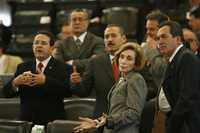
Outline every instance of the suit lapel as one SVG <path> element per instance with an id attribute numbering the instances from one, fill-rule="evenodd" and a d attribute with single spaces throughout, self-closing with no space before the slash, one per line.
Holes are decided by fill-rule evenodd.
<path id="1" fill-rule="evenodd" d="M 110 59 L 109 54 L 104 54 L 101 61 L 101 64 L 103 64 L 102 67 L 103 65 L 102 70 L 103 68 L 111 79 L 113 81 L 115 81 L 112 69 L 112 67 Z"/>
<path id="2" fill-rule="evenodd" d="M 55 66 L 55 60 L 52 56 L 48 63 L 44 71 L 44 73 L 48 73 L 53 71 L 52 70 Z"/>
<path id="3" fill-rule="evenodd" d="M 107 96 L 108 104 L 107 112 L 109 112 L 110 108 L 110 100 L 113 92 L 117 84 L 117 81 L 112 87 L 109 92 Z"/>
<path id="4" fill-rule="evenodd" d="M 29 67 L 31 72 L 33 73 L 37 73 L 36 70 L 36 60 L 32 61 Z"/>
<path id="5" fill-rule="evenodd" d="M 75 40 L 73 38 L 74 37 L 69 38 L 69 40 L 66 45 L 69 45 L 65 48 L 69 48 L 71 50 L 65 52 L 73 51 L 75 52 L 72 52 L 76 54 L 73 54 L 73 58 L 74 57 L 78 58 L 80 55 L 80 51 L 76 45 Z"/>
<path id="6" fill-rule="evenodd" d="M 180 57 L 181 57 L 185 49 L 183 46 L 176 54 L 175 56 L 171 62 L 168 66 L 165 74 L 165 78 L 162 84 L 163 90 L 170 105 L 173 106 L 173 104 L 172 99 L 168 98 L 170 97 L 170 92 L 175 88 L 169 88 L 172 86 L 170 86 L 175 79 L 175 75 L 173 74 L 177 73 L 177 68 L 179 64 Z"/>
<path id="7" fill-rule="evenodd" d="M 172 75 L 175 71 L 175 67 L 176 67 L 179 60 L 179 58 L 182 54 L 185 48 L 183 47 L 179 49 L 179 50 L 174 57 L 167 67 L 165 74 L 165 79 L 163 80 L 166 80 L 170 78 L 172 76 L 174 75 Z"/>
<path id="8" fill-rule="evenodd" d="M 80 49 L 80 55 L 79 55 L 80 57 L 83 53 L 84 54 L 85 51 L 90 47 L 92 47 L 89 45 L 93 44 L 91 42 L 91 37 L 90 33 L 87 33 L 85 37 L 84 41 L 81 46 Z"/>

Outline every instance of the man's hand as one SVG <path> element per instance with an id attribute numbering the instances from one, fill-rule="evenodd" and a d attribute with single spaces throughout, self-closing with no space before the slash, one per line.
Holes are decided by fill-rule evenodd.
<path id="1" fill-rule="evenodd" d="M 80 73 L 77 72 L 76 66 L 73 66 L 73 71 L 71 75 L 70 74 L 70 79 L 71 83 L 75 84 L 79 84 L 82 80 L 81 75 L 80 77 Z"/>
<path id="2" fill-rule="evenodd" d="M 28 72 L 24 72 L 24 73 L 17 76 L 12 82 L 12 86 L 15 88 L 19 87 L 21 85 L 33 86 L 37 85 L 41 85 L 45 83 L 46 78 L 44 74 L 43 73 L 35 74 L 34 74 L 29 71 Z"/>
<path id="3" fill-rule="evenodd" d="M 94 58 L 98 55 L 95 54 L 94 53 L 91 57 L 92 58 Z"/>
<path id="4" fill-rule="evenodd" d="M 15 88 L 19 87 L 21 85 L 29 85 L 29 84 L 31 80 L 31 76 L 30 78 L 29 74 L 26 74 L 29 72 L 24 72 L 24 73 L 17 76 L 12 82 L 12 86 Z"/>
<path id="5" fill-rule="evenodd" d="M 72 66 L 74 61 L 72 60 L 68 60 L 70 61 L 65 61 L 65 64 L 71 65 Z"/>
<path id="6" fill-rule="evenodd" d="M 149 48 L 154 49 L 158 48 L 157 47 L 157 41 L 151 37 L 149 35 L 146 40 L 146 42 Z"/>
<path id="7" fill-rule="evenodd" d="M 31 78 L 28 84 L 29 86 L 33 86 L 40 85 L 44 84 L 46 80 L 46 76 L 42 73 L 38 73 L 40 74 L 31 74 Z"/>

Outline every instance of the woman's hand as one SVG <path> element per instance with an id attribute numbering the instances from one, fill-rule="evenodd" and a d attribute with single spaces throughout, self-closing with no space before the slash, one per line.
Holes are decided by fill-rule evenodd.
<path id="1" fill-rule="evenodd" d="M 96 128 L 97 122 L 96 124 L 95 120 L 89 118 L 83 117 L 79 117 L 80 123 L 81 121 L 80 125 L 75 127 L 74 129 L 74 133 L 78 133 L 83 131 L 86 130 L 92 129 Z"/>

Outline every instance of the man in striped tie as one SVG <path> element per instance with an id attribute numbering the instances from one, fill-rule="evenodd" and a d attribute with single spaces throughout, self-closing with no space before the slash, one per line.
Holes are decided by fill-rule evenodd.
<path id="1" fill-rule="evenodd" d="M 94 112 L 94 118 L 97 118 L 101 116 L 103 112 L 106 112 L 107 104 L 108 106 L 107 99 L 107 95 L 111 88 L 112 87 L 119 76 L 119 73 L 117 73 L 116 66 L 113 65 L 113 68 L 112 66 L 115 52 L 119 49 L 120 46 L 126 42 L 126 37 L 124 31 L 122 27 L 118 25 L 112 24 L 113 25 L 108 25 L 104 33 L 104 41 L 107 53 L 100 55 L 96 57 L 90 61 L 87 69 L 83 76 L 80 76 L 80 72 L 79 74 L 75 68 L 74 71 L 71 75 L 72 90 L 74 94 L 78 95 L 79 96 L 86 96 L 90 95 L 91 92 L 95 92 L 96 96 L 96 106 Z M 99 133 L 103 132 L 101 131 L 103 130 L 99 129 Z M 116 69 L 111 69 L 114 68 Z"/>

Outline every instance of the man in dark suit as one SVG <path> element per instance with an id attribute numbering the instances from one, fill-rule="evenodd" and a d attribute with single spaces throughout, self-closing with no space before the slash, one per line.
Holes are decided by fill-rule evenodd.
<path id="1" fill-rule="evenodd" d="M 91 91 L 95 91 L 96 97 L 96 104 L 94 112 L 94 117 L 97 118 L 101 116 L 103 112 L 106 112 L 107 105 L 107 95 L 109 91 L 112 87 L 114 85 L 115 81 L 112 68 L 112 59 L 114 58 L 114 54 L 119 48 L 124 42 L 125 44 L 126 38 L 124 32 L 124 31 L 121 26 L 115 25 L 108 25 L 104 32 L 105 44 L 107 53 L 100 55 L 96 57 L 91 60 L 86 71 L 82 77 L 81 78 L 80 73 L 74 71 L 71 75 L 72 89 L 73 93 L 74 93 L 80 96 L 87 96 L 89 95 Z"/>
<path id="2" fill-rule="evenodd" d="M 167 21 L 162 23 L 159 30 L 157 34 L 158 42 L 158 47 L 161 54 L 164 55 L 169 62 L 158 98 L 158 103 L 160 111 L 166 113 L 166 133 L 195 133 L 199 132 L 200 126 L 200 114 L 199 116 L 200 108 L 200 101 L 199 82 L 200 84 L 199 77 L 200 73 L 199 72 L 199 61 L 197 57 L 189 50 L 185 48 L 181 42 L 182 35 L 182 31 L 181 26 L 177 23 L 173 21 Z"/>
<path id="3" fill-rule="evenodd" d="M 74 35 L 73 37 L 69 37 L 69 38 L 62 41 L 58 41 L 58 42 L 55 47 L 56 47 L 56 51 L 54 55 L 55 58 L 64 61 L 66 64 L 75 65 L 80 69 L 83 70 L 86 66 L 88 63 L 89 59 L 99 54 L 104 52 L 104 43 L 102 38 L 98 37 L 91 33 L 87 31 L 89 23 L 89 17 L 88 13 L 84 10 L 80 9 L 75 9 L 77 10 L 73 10 L 70 15 L 70 21 Z"/>
<path id="4" fill-rule="evenodd" d="M 42 31 L 38 32 L 34 39 L 33 46 L 33 51 L 35 56 L 35 60 L 23 63 L 19 65 L 15 74 L 15 78 L 4 88 L 4 93 L 7 97 L 11 97 L 15 96 L 19 93 L 21 103 L 20 106 L 21 111 L 20 114 L 20 119 L 33 122 L 33 124 L 39 124 L 46 125 L 47 123 L 56 119 L 64 119 L 65 115 L 63 99 L 64 99 L 64 96 L 69 96 L 72 94 L 68 90 L 70 86 L 69 85 L 70 67 L 54 59 L 51 55 L 53 49 L 54 41 L 52 35 L 48 32 Z"/>

